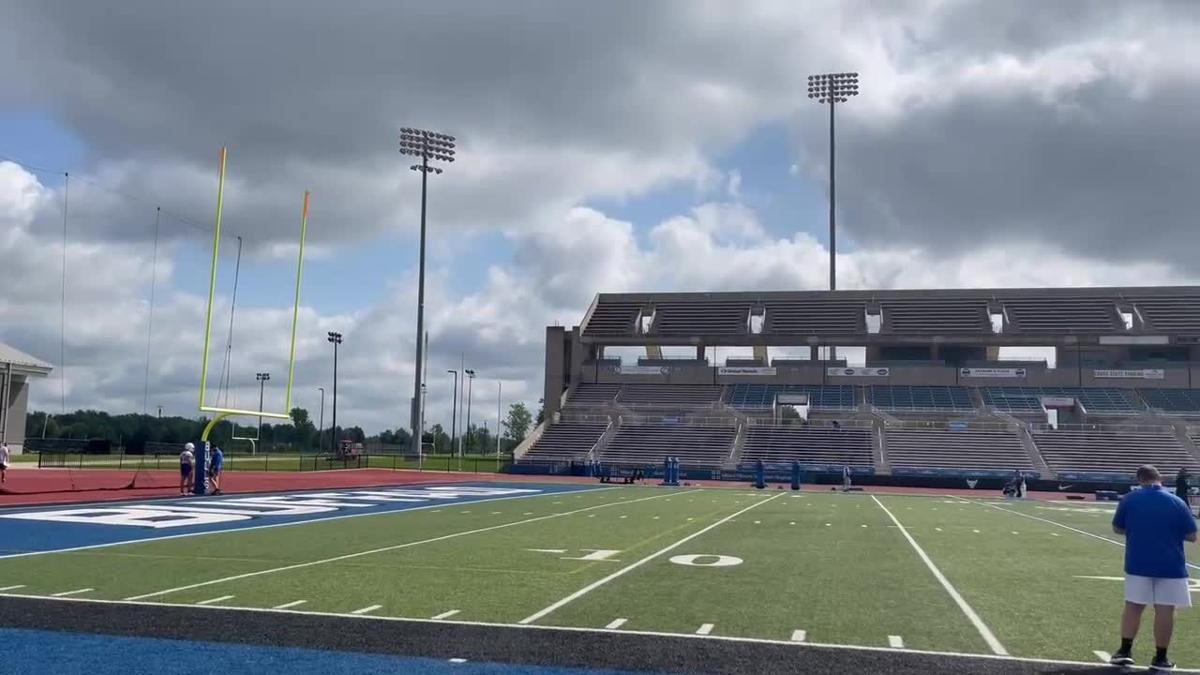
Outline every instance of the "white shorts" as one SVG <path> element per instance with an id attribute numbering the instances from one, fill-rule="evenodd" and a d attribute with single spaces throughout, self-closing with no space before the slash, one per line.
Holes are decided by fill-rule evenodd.
<path id="1" fill-rule="evenodd" d="M 1165 605 L 1180 608 L 1187 608 L 1192 606 L 1188 578 L 1154 578 L 1135 575 L 1127 575 L 1125 583 L 1125 598 L 1127 602 L 1143 605 Z"/>

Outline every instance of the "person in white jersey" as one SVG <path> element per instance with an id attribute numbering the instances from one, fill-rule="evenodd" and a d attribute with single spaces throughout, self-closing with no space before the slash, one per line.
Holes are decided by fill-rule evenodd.
<path id="1" fill-rule="evenodd" d="M 6 443 L 0 443 L 0 483 L 6 482 L 6 472 L 10 459 L 10 452 Z"/>
<path id="2" fill-rule="evenodd" d="M 194 467 L 195 458 L 194 453 L 194 445 L 190 442 L 185 444 L 184 449 L 180 455 L 180 494 L 187 494 L 191 489 L 193 485 Z"/>

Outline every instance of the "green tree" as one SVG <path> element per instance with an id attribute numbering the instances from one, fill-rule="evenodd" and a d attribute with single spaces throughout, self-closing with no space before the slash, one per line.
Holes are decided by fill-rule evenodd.
<path id="1" fill-rule="evenodd" d="M 523 402 L 512 403 L 510 407 L 507 418 L 503 423 L 506 437 L 516 443 L 523 441 L 529 431 L 532 421 L 531 413 Z"/>

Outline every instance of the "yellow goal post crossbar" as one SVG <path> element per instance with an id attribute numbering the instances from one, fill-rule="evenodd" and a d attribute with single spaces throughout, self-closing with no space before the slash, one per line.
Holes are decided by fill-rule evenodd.
<path id="1" fill-rule="evenodd" d="M 293 315 L 290 339 L 288 374 L 283 412 L 275 412 L 218 407 L 206 405 L 207 382 L 209 369 L 209 356 L 212 338 L 212 323 L 216 289 L 219 251 L 222 226 L 223 197 L 226 171 L 227 148 L 221 149 L 215 226 L 213 240 L 208 298 L 203 346 L 203 355 L 200 382 L 200 411 L 216 414 L 210 422 L 203 435 L 204 441 L 218 421 L 232 415 L 270 418 L 275 419 L 290 419 L 296 355 L 296 341 L 307 225 L 310 205 L 310 191 L 304 191 L 295 288 Z"/>

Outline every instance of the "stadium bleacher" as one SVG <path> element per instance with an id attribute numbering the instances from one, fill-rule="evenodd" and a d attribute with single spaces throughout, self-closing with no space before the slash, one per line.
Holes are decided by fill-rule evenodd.
<path id="1" fill-rule="evenodd" d="M 974 411 L 968 388 L 953 386 L 899 386 L 875 385 L 867 388 L 867 402 L 880 409 L 898 411 Z"/>
<path id="2" fill-rule="evenodd" d="M 811 410 L 847 411 L 856 409 L 856 387 L 848 385 L 766 385 L 741 383 L 732 385 L 727 389 L 726 402 L 730 407 L 746 410 L 763 409 L 771 409 L 778 394 L 805 394 L 809 396 L 809 405 Z"/>
<path id="3" fill-rule="evenodd" d="M 1151 409 L 1170 414 L 1200 414 L 1200 390 L 1188 389 L 1139 389 L 1138 393 Z"/>
<path id="4" fill-rule="evenodd" d="M 760 459 L 769 464 L 790 464 L 797 460 L 803 465 L 838 466 L 849 465 L 853 467 L 872 466 L 872 431 L 868 428 L 837 428 L 830 426 L 809 425 L 753 425 L 748 428 L 746 441 L 741 454 L 741 462 L 745 464 Z"/>
<path id="5" fill-rule="evenodd" d="M 622 384 L 604 384 L 580 383 L 568 398 L 565 408 L 602 407 L 613 402 L 620 391 Z"/>
<path id="6" fill-rule="evenodd" d="M 1102 473 L 1132 476 L 1138 465 L 1152 464 L 1165 474 L 1174 474 L 1181 466 L 1200 472 L 1200 465 L 1184 447 L 1169 427 L 1161 430 L 1132 429 L 1128 430 L 1054 430 L 1034 431 L 1032 437 L 1039 451 L 1049 467 L 1057 473 Z"/>
<path id="7" fill-rule="evenodd" d="M 1094 388 L 1064 387 L 984 387 L 982 393 L 985 404 L 1006 412 L 1038 412 L 1042 410 L 1041 397 L 1051 397 L 1074 398 L 1090 413 L 1118 413 L 1131 414 L 1143 409 L 1130 390 L 1100 387 Z"/>
<path id="8" fill-rule="evenodd" d="M 893 471 L 924 469 L 1011 471 L 1016 470 L 1033 471 L 1036 467 L 1022 445 L 1020 437 L 1015 430 L 990 429 L 916 428 L 888 428 L 885 432 L 885 449 L 887 461 Z"/>
<path id="9" fill-rule="evenodd" d="M 721 400 L 722 387 L 707 385 L 672 385 L 650 384 L 628 384 L 622 388 L 617 399 L 619 403 L 632 407 L 667 409 L 684 409 L 709 407 Z"/>
<path id="10" fill-rule="evenodd" d="M 732 426 L 704 426 L 661 424 L 622 424 L 601 454 L 600 461 L 605 464 L 649 466 L 661 464 L 666 456 L 679 457 L 682 465 L 686 467 L 719 468 L 726 462 L 731 452 L 737 429 Z"/>
<path id="11" fill-rule="evenodd" d="M 572 422 L 568 421 L 547 426 L 540 437 L 520 460 L 524 462 L 556 462 L 580 460 L 593 448 L 608 426 L 606 422 Z"/>
<path id="12" fill-rule="evenodd" d="M 765 302 L 766 312 L 764 331 L 784 335 L 853 334 L 866 332 L 866 322 L 865 318 L 866 302 L 859 300 L 786 300 L 780 299 Z"/>
<path id="13" fill-rule="evenodd" d="M 655 306 L 655 317 L 651 330 L 651 334 L 663 336 L 689 336 L 698 334 L 723 335 L 740 335 L 748 333 L 749 315 L 752 303 L 745 301 L 734 301 L 730 302 L 716 302 L 701 306 L 691 303 L 660 302 Z"/>
<path id="14" fill-rule="evenodd" d="M 925 333 L 942 335 L 957 333 L 976 334 L 992 330 L 987 299 L 924 298 L 881 300 L 880 305 L 882 314 L 881 333 L 897 333 L 914 334 Z"/>
<path id="15" fill-rule="evenodd" d="M 1063 335 L 1078 333 L 1117 332 L 1120 318 L 1113 298 L 1084 296 L 1076 297 L 1048 297 L 1009 298 L 1004 300 L 1004 308 L 1008 321 L 1005 328 L 1017 333 L 1041 333 Z"/>

